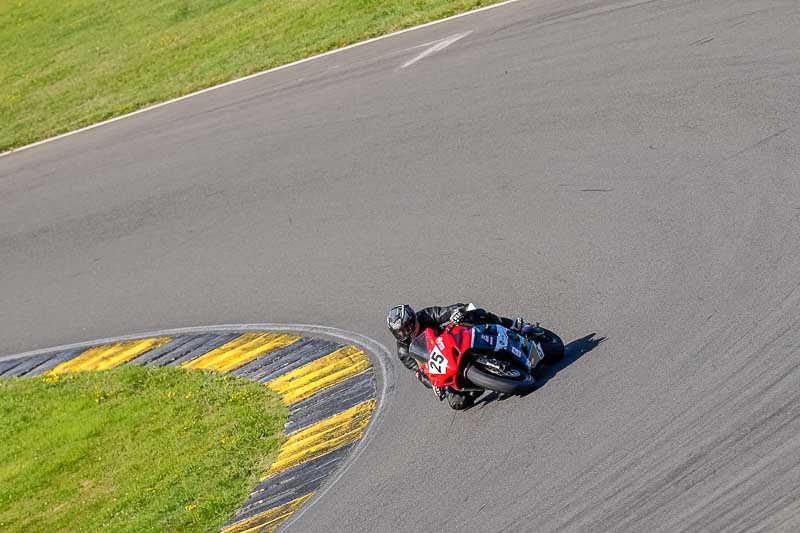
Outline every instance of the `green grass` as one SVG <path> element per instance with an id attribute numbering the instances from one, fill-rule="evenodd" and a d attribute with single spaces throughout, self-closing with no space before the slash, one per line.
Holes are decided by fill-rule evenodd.
<path id="1" fill-rule="evenodd" d="M 114 370 L 25 379 L 0 380 L 0 531 L 215 531 L 229 518 L 268 468 L 284 438 L 281 431 L 287 416 L 286 409 L 274 393 L 257 383 L 215 373 L 167 368 L 157 369 L 128 365 Z"/>
<path id="2" fill-rule="evenodd" d="M 492 3 L 498 0 L 123 0 L 112 2 L 96 0 L 0 0 L 0 152 L 221 82 L 392 31 Z"/>

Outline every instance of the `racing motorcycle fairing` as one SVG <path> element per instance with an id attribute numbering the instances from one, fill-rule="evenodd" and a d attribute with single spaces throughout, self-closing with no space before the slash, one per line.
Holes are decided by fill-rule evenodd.
<path id="1" fill-rule="evenodd" d="M 437 336 L 435 331 L 431 329 L 425 330 L 424 335 L 429 354 L 429 358 L 424 368 L 433 386 L 442 388 L 449 386 L 459 391 L 464 385 L 464 379 L 460 371 L 461 361 L 467 351 L 471 348 L 473 338 L 472 328 L 468 327 L 451 325 L 444 330 L 441 335 Z"/>
<path id="2" fill-rule="evenodd" d="M 531 361 L 539 362 L 541 353 L 537 349 L 535 342 L 529 340 L 516 332 L 498 324 L 473 325 L 472 330 L 473 341 L 471 347 L 474 351 L 483 353 L 504 352 L 514 358 L 515 362 L 530 372 L 531 366 Z"/>
<path id="3" fill-rule="evenodd" d="M 543 352 L 537 344 L 516 332 L 498 324 L 468 325 L 470 324 L 454 325 L 450 324 L 439 336 L 433 329 L 427 329 L 411 345 L 410 352 L 420 365 L 420 369 L 427 375 L 432 385 L 439 388 L 449 387 L 458 391 L 470 386 L 466 381 L 464 375 L 464 365 L 475 361 L 501 372 L 508 372 L 512 375 L 528 374 L 544 357 Z M 520 371 L 510 370 L 515 367 Z"/>

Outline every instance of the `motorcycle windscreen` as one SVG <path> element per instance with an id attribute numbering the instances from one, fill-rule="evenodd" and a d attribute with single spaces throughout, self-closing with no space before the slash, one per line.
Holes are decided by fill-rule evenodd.
<path id="1" fill-rule="evenodd" d="M 419 364 L 427 363 L 429 358 L 429 352 L 425 335 L 423 334 L 415 338 L 409 346 L 409 353 Z"/>

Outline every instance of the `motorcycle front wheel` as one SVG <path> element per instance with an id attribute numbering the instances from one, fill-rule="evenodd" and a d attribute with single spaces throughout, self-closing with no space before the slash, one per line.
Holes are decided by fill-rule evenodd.
<path id="1" fill-rule="evenodd" d="M 515 395 L 527 394 L 536 388 L 536 383 L 533 377 L 529 374 L 523 374 L 521 378 L 516 378 L 503 377 L 492 373 L 476 364 L 472 364 L 467 367 L 464 375 L 466 379 L 479 387 L 489 390 L 497 391 L 504 394 Z"/>

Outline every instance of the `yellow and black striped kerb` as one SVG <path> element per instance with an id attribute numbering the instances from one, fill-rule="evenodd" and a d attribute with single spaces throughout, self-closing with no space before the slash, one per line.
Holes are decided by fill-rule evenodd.
<path id="1" fill-rule="evenodd" d="M 310 499 L 332 472 L 336 470 L 361 438 L 376 405 L 376 377 L 368 355 L 358 347 L 300 333 L 226 330 L 167 336 L 156 336 L 53 351 L 0 361 L 0 377 L 15 377 L 109 369 L 125 363 L 149 366 L 170 366 L 226 372 L 262 383 L 280 394 L 291 412 L 284 430 L 288 437 L 275 460 L 258 485 L 222 531 L 228 533 L 274 530 Z"/>

